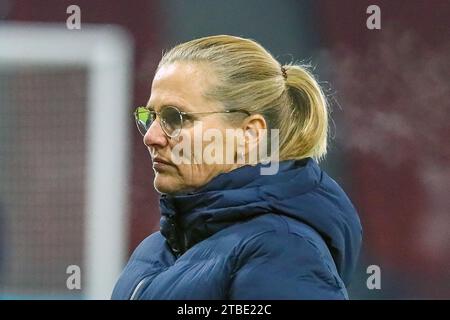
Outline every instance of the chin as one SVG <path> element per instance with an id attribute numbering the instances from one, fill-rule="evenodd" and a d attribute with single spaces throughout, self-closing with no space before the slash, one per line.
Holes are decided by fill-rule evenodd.
<path id="1" fill-rule="evenodd" d="M 183 189 L 182 184 L 181 186 L 178 180 L 174 177 L 169 175 L 160 173 L 156 173 L 156 175 L 154 181 L 154 187 L 158 193 L 165 194 L 173 194 L 182 191 Z"/>

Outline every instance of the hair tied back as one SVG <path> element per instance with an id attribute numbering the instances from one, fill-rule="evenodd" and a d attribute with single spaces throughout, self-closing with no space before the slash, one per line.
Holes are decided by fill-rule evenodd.
<path id="1" fill-rule="evenodd" d="M 285 67 L 283 66 L 281 66 L 281 70 L 283 78 L 286 80 L 287 80 L 287 72 Z"/>

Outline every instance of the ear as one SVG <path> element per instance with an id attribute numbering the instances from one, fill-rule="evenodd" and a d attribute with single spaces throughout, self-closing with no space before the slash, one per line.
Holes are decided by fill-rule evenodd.
<path id="1" fill-rule="evenodd" d="M 246 142 L 250 143 L 254 143 L 260 140 L 261 138 L 261 130 L 266 129 L 267 129 L 267 124 L 265 119 L 262 115 L 258 114 L 254 114 L 249 116 L 243 121 L 242 128 L 243 129 L 246 141 Z"/>
<path id="2" fill-rule="evenodd" d="M 244 133 L 245 143 L 245 149 L 246 159 L 250 162 L 258 162 L 258 146 L 261 140 L 265 138 L 265 133 L 267 129 L 267 123 L 265 119 L 262 115 L 258 114 L 253 114 L 246 118 L 242 124 L 242 128 Z M 249 156 L 251 152 L 257 158 Z"/>

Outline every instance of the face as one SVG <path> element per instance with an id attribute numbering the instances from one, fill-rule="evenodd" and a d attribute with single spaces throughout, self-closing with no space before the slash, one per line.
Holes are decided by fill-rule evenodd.
<path id="1" fill-rule="evenodd" d="M 207 164 L 200 161 L 188 164 L 178 164 L 173 161 L 172 154 L 177 145 L 186 137 L 190 137 L 192 142 L 191 154 L 187 155 L 191 159 L 198 159 L 198 154 L 194 147 L 194 131 L 197 137 L 199 130 L 203 132 L 210 129 L 219 129 L 225 136 L 225 130 L 230 127 L 230 122 L 224 120 L 228 115 L 219 114 L 195 115 L 184 117 L 183 127 L 179 138 L 169 138 L 162 129 L 159 117 L 152 124 L 144 136 L 144 143 L 147 147 L 152 159 L 155 176 L 154 185 L 156 190 L 161 193 L 172 194 L 194 190 L 205 184 L 218 174 L 232 170 L 238 166 L 234 164 Z M 224 107 L 220 102 L 207 99 L 204 95 L 205 91 L 212 87 L 216 80 L 211 69 L 203 64 L 184 62 L 175 62 L 175 63 L 163 66 L 157 71 L 152 84 L 151 95 L 146 107 L 159 112 L 164 105 L 174 106 L 183 112 L 200 112 L 223 111 Z M 203 151 L 208 143 L 202 142 Z"/>

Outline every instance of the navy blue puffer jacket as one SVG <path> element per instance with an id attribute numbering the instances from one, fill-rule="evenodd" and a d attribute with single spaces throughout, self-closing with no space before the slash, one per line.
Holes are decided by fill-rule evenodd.
<path id="1" fill-rule="evenodd" d="M 260 175 L 260 166 L 245 166 L 224 174 L 220 174 L 199 190 L 193 193 L 174 196 L 163 195 L 160 201 L 161 217 L 161 230 L 149 236 L 136 249 L 122 273 L 112 293 L 112 299 L 348 299 L 346 287 L 354 269 L 361 245 L 362 230 L 358 216 L 352 204 L 338 184 L 322 171 L 313 159 L 281 161 L 277 175 Z"/>

